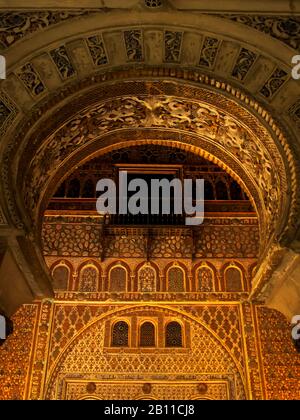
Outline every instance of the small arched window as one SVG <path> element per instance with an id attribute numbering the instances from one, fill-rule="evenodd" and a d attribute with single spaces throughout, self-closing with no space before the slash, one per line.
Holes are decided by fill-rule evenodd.
<path id="1" fill-rule="evenodd" d="M 145 322 L 141 325 L 140 330 L 140 347 L 155 347 L 155 326 L 150 322 Z"/>
<path id="2" fill-rule="evenodd" d="M 168 323 L 166 327 L 165 340 L 165 346 L 168 347 L 182 347 L 182 330 L 181 326 L 177 321 L 173 321 Z"/>
<path id="3" fill-rule="evenodd" d="M 213 185 L 209 180 L 205 180 L 204 185 L 204 196 L 205 200 L 213 200 L 215 199 L 214 188 L 213 190 Z"/>
<path id="4" fill-rule="evenodd" d="M 68 290 L 69 272 L 69 270 L 67 266 L 63 265 L 59 265 L 54 269 L 52 274 L 53 280 L 53 288 L 56 290 Z"/>
<path id="5" fill-rule="evenodd" d="M 89 266 L 87 266 L 82 269 L 80 273 L 79 286 L 79 291 L 84 292 L 94 292 L 98 291 L 98 271 L 95 267 Z"/>
<path id="6" fill-rule="evenodd" d="M 66 187 L 65 182 L 63 182 L 56 191 L 53 197 L 56 198 L 61 198 L 65 197 L 65 192 L 66 194 L 65 189 Z"/>
<path id="7" fill-rule="evenodd" d="M 178 267 L 173 267 L 169 269 L 168 274 L 168 291 L 171 292 L 183 292 L 185 291 L 184 284 L 184 274 L 183 270 Z"/>
<path id="8" fill-rule="evenodd" d="M 231 200 L 243 200 L 243 195 L 242 190 L 240 186 L 237 182 L 233 180 L 230 184 L 230 190 Z"/>
<path id="9" fill-rule="evenodd" d="M 214 274 L 212 270 L 208 267 L 200 267 L 197 271 L 196 279 L 197 281 L 197 291 L 204 292 L 213 292 L 214 290 Z"/>
<path id="10" fill-rule="evenodd" d="M 111 269 L 109 277 L 110 277 L 110 291 L 113 292 L 121 292 L 126 291 L 126 281 L 127 275 L 125 268 L 118 266 Z"/>
<path id="11" fill-rule="evenodd" d="M 79 180 L 75 178 L 70 181 L 68 185 L 67 196 L 69 198 L 79 198 L 80 194 L 80 182 Z"/>
<path id="12" fill-rule="evenodd" d="M 240 270 L 238 268 L 234 267 L 230 267 L 226 269 L 225 274 L 225 285 L 226 291 L 231 292 L 239 292 L 243 291 L 243 283 L 242 274 Z"/>
<path id="13" fill-rule="evenodd" d="M 83 186 L 82 194 L 82 198 L 94 198 L 96 194 L 96 187 L 91 179 L 87 179 L 89 180 L 86 180 Z"/>
<path id="14" fill-rule="evenodd" d="M 153 268 L 149 266 L 145 266 L 140 269 L 138 273 L 138 291 L 143 292 L 155 292 L 156 290 L 156 272 Z"/>
<path id="15" fill-rule="evenodd" d="M 112 346 L 115 347 L 128 347 L 129 337 L 129 327 L 126 321 L 119 321 L 114 324 L 112 332 Z"/>
<path id="16" fill-rule="evenodd" d="M 228 193 L 227 186 L 224 181 L 219 180 L 216 184 L 215 186 L 216 192 L 217 200 L 228 200 Z"/>

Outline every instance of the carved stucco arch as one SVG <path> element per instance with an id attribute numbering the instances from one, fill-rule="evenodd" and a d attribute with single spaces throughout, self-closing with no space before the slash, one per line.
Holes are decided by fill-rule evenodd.
<path id="1" fill-rule="evenodd" d="M 184 311 L 179 311 L 171 307 L 154 304 L 150 304 L 146 306 L 132 305 L 125 308 L 114 309 L 94 319 L 79 330 L 76 334 L 64 347 L 50 369 L 45 382 L 44 389 L 40 397 L 42 399 L 51 399 L 55 387 L 58 389 L 56 382 L 61 374 L 60 369 L 68 356 L 84 336 L 90 330 L 98 326 L 96 325 L 101 323 L 103 331 L 106 321 L 117 319 L 121 319 L 122 316 L 127 318 L 133 314 L 144 313 L 145 310 L 163 314 L 169 317 L 173 317 L 181 323 L 185 321 L 201 329 L 203 334 L 210 336 L 211 340 L 215 342 L 215 346 L 220 347 L 223 353 L 228 358 L 227 362 L 230 369 L 234 369 L 237 382 L 239 382 L 240 392 L 244 393 L 244 397 L 251 395 L 250 385 L 248 382 L 246 368 L 239 362 L 225 342 L 218 335 L 213 329 L 202 320 L 193 315 Z M 74 374 L 74 368 L 71 373 Z M 99 347 L 102 344 L 98 343 Z M 67 374 L 64 371 L 63 375 Z"/>
<path id="2" fill-rule="evenodd" d="M 288 108 L 291 104 L 287 102 L 284 91 L 289 91 L 295 100 L 300 92 L 299 85 L 289 79 L 279 91 L 284 103 L 284 117 L 280 101 L 275 97 L 267 100 L 257 93 L 257 88 L 250 83 L 232 79 L 228 72 L 223 72 L 222 66 L 210 69 L 198 68 L 199 50 L 192 59 L 188 57 L 188 38 L 193 35 L 194 40 L 213 35 L 223 43 L 232 43 L 237 50 L 242 47 L 252 49 L 266 63 L 270 73 L 263 75 L 262 83 L 267 82 L 272 69 L 277 66 L 289 73 L 291 57 L 296 51 L 276 39 L 247 26 L 232 21 L 221 16 L 201 15 L 164 9 L 160 14 L 147 13 L 143 10 L 137 9 L 131 13 L 129 18 L 126 12 L 115 11 L 105 14 L 105 19 L 99 19 L 99 12 L 80 17 L 80 35 L 78 35 L 78 19 L 66 21 L 60 24 L 48 27 L 41 37 L 39 32 L 26 34 L 6 51 L 8 80 L 0 83 L 4 101 L 11 110 L 11 114 L 4 123 L 5 134 L 1 143 L 2 161 L 2 207 L 9 226 L 13 229 L 17 228 L 20 235 L 25 235 L 24 241 L 28 249 L 32 244 L 33 252 L 27 252 L 33 261 L 35 253 L 41 261 L 38 238 L 33 230 L 31 214 L 24 207 L 20 190 L 20 177 L 23 185 L 23 167 L 18 165 L 23 160 L 26 166 L 28 161 L 24 151 L 31 140 L 31 154 L 35 155 L 34 142 L 42 132 L 47 139 L 47 130 L 46 119 L 55 118 L 62 109 L 78 99 L 83 100 L 88 89 L 106 81 L 113 84 L 115 80 L 129 80 L 140 78 L 149 80 L 158 79 L 162 80 L 171 79 L 204 87 L 213 92 L 218 91 L 221 97 L 235 102 L 250 113 L 267 130 L 271 143 L 278 152 L 278 162 L 282 161 L 280 175 L 285 179 L 280 186 L 282 193 L 277 227 L 268 257 L 271 261 L 266 270 L 259 273 L 259 278 L 268 277 L 280 259 L 283 246 L 289 246 L 294 240 L 299 228 L 299 189 L 297 183 L 299 176 L 299 146 L 296 138 L 297 126 L 288 115 Z M 78 43 L 82 45 L 88 36 L 98 34 L 110 37 L 117 33 L 119 46 L 123 45 L 122 57 L 116 61 L 113 57 L 113 51 L 105 46 L 108 57 L 108 63 L 102 67 L 88 66 L 81 66 L 80 60 L 75 61 L 76 77 L 64 80 L 60 78 L 53 62 L 48 71 L 42 71 L 42 62 L 50 64 L 49 51 L 62 45 L 68 46 Z M 167 63 L 162 55 L 155 59 L 150 53 L 149 46 L 146 41 L 146 34 L 152 31 L 158 31 L 163 35 L 166 30 L 182 32 L 183 36 L 180 56 L 177 62 Z M 40 97 L 34 97 L 28 93 L 18 78 L 17 74 L 19 67 L 29 62 L 38 67 L 41 79 L 47 88 Z M 145 37 L 144 56 L 140 62 L 127 60 L 122 39 L 123 32 L 139 28 Z M 40 260 L 36 271 L 41 278 L 45 268 Z M 162 37 L 158 48 L 163 54 L 164 46 Z M 180 13 L 180 25 L 173 25 L 178 19 Z M 122 72 L 115 71 L 121 67 L 127 69 Z M 272 260 L 274 250 L 278 253 Z M 233 55 L 232 64 L 236 61 Z M 279 166 L 275 163 L 276 171 Z M 261 221 L 264 214 L 262 210 Z"/>
<path id="3" fill-rule="evenodd" d="M 66 169 L 65 165 L 72 156 L 72 164 L 74 168 L 89 156 L 112 143 L 111 137 L 114 132 L 114 138 L 123 137 L 127 141 L 131 140 L 130 135 L 124 133 L 136 130 L 135 140 L 149 138 L 148 130 L 152 130 L 150 138 L 164 140 L 175 138 L 177 143 L 190 144 L 198 155 L 201 148 L 212 161 L 214 157 L 227 168 L 233 168 L 237 165 L 244 169 L 244 176 L 238 176 L 238 169 L 230 170 L 242 181 L 246 174 L 256 188 L 257 195 L 261 195 L 260 200 L 256 200 L 256 206 L 260 211 L 261 225 L 266 226 L 267 222 L 264 218 L 267 209 L 270 218 L 276 217 L 276 213 L 288 217 L 289 203 L 283 201 L 283 197 L 287 195 L 295 172 L 295 167 L 287 168 L 288 160 L 292 161 L 292 154 L 285 155 L 284 145 L 279 140 L 275 141 L 263 124 L 244 107 L 228 98 L 220 92 L 183 83 L 144 79 L 136 82 L 126 81 L 112 87 L 104 83 L 80 98 L 82 105 L 74 105 L 75 98 L 58 111 L 64 115 L 64 121 L 54 120 L 53 115 L 44 121 L 43 117 L 23 141 L 22 159 L 14 158 L 14 165 L 18 166 L 18 174 L 13 188 L 19 189 L 30 217 L 36 224 L 40 216 L 39 212 L 43 196 L 54 174 L 58 169 L 62 178 Z M 161 138 L 160 128 L 169 133 Z M 103 94 L 109 96 L 102 101 L 98 100 Z M 226 164 L 226 156 L 230 156 L 231 164 Z M 124 94 L 117 96 L 118 88 Z M 149 82 L 152 87 L 147 93 Z M 21 201 L 20 208 L 25 207 Z M 275 230 L 278 237 L 281 233 Z M 282 223 L 286 226 L 286 218 Z M 156 95 L 156 89 L 161 93 Z M 156 130 L 158 135 L 152 134 Z"/>
<path id="4" fill-rule="evenodd" d="M 118 84 L 106 81 L 106 75 L 100 76 L 94 80 L 94 89 L 86 89 L 85 96 L 80 91 L 77 102 L 75 95 L 70 98 L 70 88 L 62 92 L 67 95 L 66 104 L 60 107 L 59 112 L 54 118 L 57 107 L 43 118 L 42 111 L 37 112 L 31 122 L 26 124 L 30 129 L 26 136 L 22 130 L 10 151 L 13 166 L 18 168 L 18 174 L 13 185 L 6 187 L 6 193 L 11 196 L 12 191 L 19 191 L 16 197 L 19 205 L 19 213 L 26 217 L 21 222 L 31 231 L 40 225 L 42 212 L 55 187 L 54 178 L 58 184 L 67 172 L 101 149 L 119 142 L 123 135 L 127 145 L 133 139 L 159 139 L 164 144 L 171 139 L 170 145 L 184 147 L 219 164 L 244 186 L 254 201 L 260 217 L 261 229 L 266 240 L 261 247 L 290 235 L 291 221 L 295 215 L 297 185 L 294 159 L 285 138 L 272 118 L 256 103 L 250 100 L 246 95 L 227 85 L 193 72 L 184 74 L 178 69 L 178 76 L 184 76 L 184 83 L 177 76 L 174 81 L 152 76 L 158 73 L 156 69 L 143 69 L 135 71 L 139 78 L 132 81 L 128 76 Z M 125 104 L 133 104 L 143 112 L 144 123 L 141 128 L 141 117 L 130 116 L 123 124 L 124 128 L 120 129 L 124 115 L 118 116 L 118 100 L 121 107 Z M 65 141 L 66 131 L 72 133 L 74 121 L 79 123 L 79 128 L 84 131 L 78 136 Z M 156 104 L 167 117 L 166 121 L 154 121 Z M 264 185 L 256 184 L 258 177 L 257 163 L 265 174 Z M 248 159 L 254 157 L 254 163 L 246 166 L 245 161 L 237 159 L 236 152 L 241 153 Z M 208 121 L 215 119 L 211 128 L 203 134 L 202 124 L 208 116 Z M 55 144 L 69 147 L 68 151 L 55 151 Z M 107 106 L 112 113 L 107 122 L 103 114 Z M 219 140 L 225 127 L 230 133 L 224 134 L 223 143 L 219 144 Z M 8 168 L 3 167 L 4 179 L 10 179 Z M 174 72 L 166 69 L 166 77 L 170 80 Z M 174 110 L 174 127 L 168 126 Z M 21 141 L 22 154 L 17 153 L 18 141 Z M 99 126 L 104 123 L 105 129 L 99 132 Z M 270 192 L 276 188 L 275 200 Z M 34 232 L 38 242 L 39 230 Z M 261 165 L 258 158 L 259 153 L 263 161 Z M 93 122 L 93 112 L 98 124 Z M 119 75 L 110 75 L 114 80 Z M 20 221 L 16 213 L 16 224 Z M 42 151 L 44 160 L 39 159 Z M 99 101 L 99 97 L 103 98 L 102 105 Z M 10 214 L 15 214 L 12 206 Z M 251 149 L 245 149 L 252 143 Z M 12 196 L 7 202 L 13 202 Z M 123 96 L 118 95 L 121 89 Z M 272 220 L 268 225 L 268 217 Z M 229 145 L 232 150 L 228 153 Z"/>

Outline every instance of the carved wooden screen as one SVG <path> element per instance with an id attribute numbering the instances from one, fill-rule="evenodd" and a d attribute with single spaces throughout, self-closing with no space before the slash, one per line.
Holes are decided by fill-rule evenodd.
<path id="1" fill-rule="evenodd" d="M 128 347 L 129 333 L 129 329 L 128 324 L 124 321 L 120 321 L 115 324 L 114 323 L 112 334 L 112 346 L 115 347 Z"/>
<path id="2" fill-rule="evenodd" d="M 239 269 L 234 267 L 229 267 L 225 272 L 225 285 L 226 291 L 231 292 L 238 292 L 243 291 L 243 288 L 242 275 Z"/>
<path id="3" fill-rule="evenodd" d="M 81 270 L 79 284 L 79 291 L 86 292 L 94 292 L 98 291 L 98 272 L 96 268 L 94 267 L 86 267 Z"/>
<path id="4" fill-rule="evenodd" d="M 210 268 L 206 267 L 202 267 L 197 270 L 196 280 L 198 281 L 196 283 L 197 291 L 204 292 L 210 292 L 214 291 L 214 274 L 212 270 Z"/>
<path id="5" fill-rule="evenodd" d="M 110 291 L 115 292 L 127 291 L 126 290 L 126 270 L 122 267 L 114 267 L 110 272 Z"/>
<path id="6" fill-rule="evenodd" d="M 150 322 L 145 322 L 141 325 L 140 332 L 140 346 L 143 347 L 154 347 L 155 345 L 155 326 Z"/>
<path id="7" fill-rule="evenodd" d="M 175 268 L 171 268 L 168 272 L 168 291 L 173 292 L 181 292 L 185 291 L 184 288 L 184 274 L 182 270 L 180 268 L 174 267 Z"/>
<path id="8" fill-rule="evenodd" d="M 62 265 L 55 268 L 52 275 L 53 279 L 53 288 L 56 290 L 66 290 L 68 289 L 69 271 L 67 267 Z"/>
<path id="9" fill-rule="evenodd" d="M 169 323 L 166 325 L 165 340 L 166 347 L 182 347 L 182 330 L 181 325 L 177 322 L 173 321 Z"/>
<path id="10" fill-rule="evenodd" d="M 156 274 L 155 270 L 151 267 L 144 267 L 139 270 L 138 279 L 138 290 L 141 292 L 155 292 L 156 290 Z"/>

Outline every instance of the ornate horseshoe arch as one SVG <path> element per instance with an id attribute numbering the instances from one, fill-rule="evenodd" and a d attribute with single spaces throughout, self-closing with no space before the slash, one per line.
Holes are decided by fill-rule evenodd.
<path id="1" fill-rule="evenodd" d="M 200 39 L 205 53 L 205 40 L 210 37 L 222 38 L 217 46 L 232 42 L 239 49 L 246 35 L 248 48 L 256 47 L 257 55 L 264 59 L 276 48 L 274 66 L 285 67 L 290 57 L 290 46 L 282 45 L 277 49 L 278 41 L 257 33 L 250 27 L 242 27 L 229 19 L 222 21 L 226 36 L 220 34 L 220 17 L 183 14 L 182 26 L 174 28 L 172 11 L 164 9 L 161 15 L 145 14 L 142 19 L 138 10 L 133 13 L 130 26 L 122 13 L 116 13 L 100 25 L 97 14 L 88 13 L 82 17 L 82 35 L 79 39 L 76 22 L 66 21 L 58 27 L 49 26 L 43 38 L 36 37 L 34 48 L 25 35 L 13 42 L 8 52 L 8 80 L 3 83 L 3 104 L 9 112 L 2 126 L 5 141 L 1 144 L 2 162 L 2 205 L 3 217 L 16 236 L 14 251 L 28 276 L 32 295 L 43 296 L 51 294 L 51 288 L 40 250 L 40 227 L 42 214 L 48 200 L 57 185 L 71 170 L 91 157 L 116 147 L 154 141 L 184 148 L 217 163 L 232 175 L 248 192 L 257 211 L 260 224 L 262 265 L 254 280 L 253 297 L 260 296 L 264 300 L 268 294 L 261 294 L 273 272 L 282 259 L 284 251 L 295 240 L 299 224 L 298 149 L 294 140 L 295 127 L 281 123 L 278 112 L 267 100 L 273 77 L 265 83 L 265 97 L 255 94 L 245 86 L 243 79 L 231 77 L 229 81 L 213 63 L 204 63 L 208 56 L 191 56 L 191 46 Z M 92 51 L 91 41 L 101 44 L 101 56 L 92 56 L 94 63 L 88 60 L 86 45 Z M 58 47 L 69 64 L 62 68 L 55 59 L 54 49 Z M 74 67 L 68 57 L 66 44 L 73 51 Z M 155 43 L 160 52 L 158 56 L 153 56 L 151 48 Z M 28 260 L 33 261 L 34 273 L 29 273 Z M 28 78 L 20 77 L 20 64 Z M 173 39 L 180 39 L 180 48 L 175 45 Z M 14 103 L 11 97 L 21 99 L 19 104 Z M 162 30 L 162 21 L 170 27 Z M 119 47 L 121 53 L 117 59 L 116 51 Z M 232 30 L 236 38 L 229 37 Z M 34 81 L 31 87 L 28 80 Z M 18 94 L 18 88 L 24 95 Z"/>

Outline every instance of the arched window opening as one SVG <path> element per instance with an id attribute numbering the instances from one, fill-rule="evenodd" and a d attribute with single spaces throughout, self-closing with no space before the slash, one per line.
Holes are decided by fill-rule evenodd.
<path id="1" fill-rule="evenodd" d="M 184 273 L 181 269 L 177 267 L 174 267 L 168 270 L 168 291 L 171 292 L 183 292 L 185 291 L 184 284 Z"/>
<path id="2" fill-rule="evenodd" d="M 68 267 L 61 265 L 56 267 L 53 271 L 52 275 L 53 279 L 53 288 L 56 290 L 66 290 L 68 289 L 69 271 Z"/>
<path id="3" fill-rule="evenodd" d="M 129 337 L 129 328 L 128 324 L 124 321 L 120 321 L 116 323 L 115 323 L 113 327 L 112 336 L 112 346 L 115 347 L 128 347 Z"/>
<path id="4" fill-rule="evenodd" d="M 77 179 L 73 179 L 69 182 L 68 186 L 67 195 L 68 198 L 79 198 L 80 194 L 80 181 Z"/>
<path id="5" fill-rule="evenodd" d="M 96 194 L 96 188 L 93 181 L 91 179 L 87 179 L 89 180 L 86 180 L 83 186 L 82 194 L 82 198 L 94 198 Z"/>
<path id="6" fill-rule="evenodd" d="M 140 332 L 140 347 L 155 347 L 155 326 L 150 322 L 145 322 L 141 325 Z"/>
<path id="7" fill-rule="evenodd" d="M 240 186 L 237 182 L 233 180 L 230 184 L 230 190 L 231 200 L 242 200 L 244 199 L 241 187 Z"/>
<path id="8" fill-rule="evenodd" d="M 126 270 L 122 267 L 116 267 L 110 270 L 110 291 L 113 292 L 121 292 L 126 291 Z"/>
<path id="9" fill-rule="evenodd" d="M 226 184 L 222 181 L 221 180 L 217 182 L 215 186 L 216 190 L 217 201 L 218 200 L 228 200 L 228 193 Z"/>
<path id="10" fill-rule="evenodd" d="M 225 283 L 226 291 L 231 292 L 239 292 L 243 291 L 243 287 L 242 276 L 241 271 L 237 268 L 233 267 L 229 267 L 225 272 Z"/>
<path id="11" fill-rule="evenodd" d="M 174 321 L 168 323 L 166 327 L 165 343 L 166 347 L 182 347 L 182 330 L 181 326 L 178 322 Z"/>

